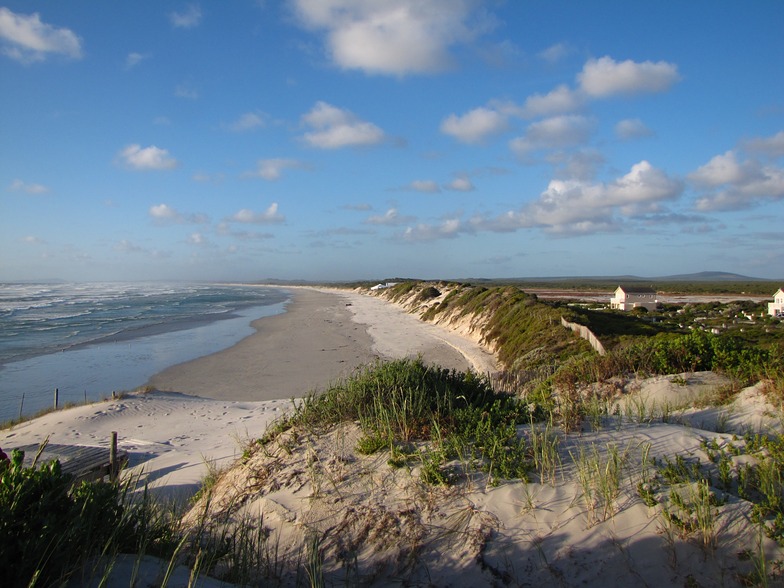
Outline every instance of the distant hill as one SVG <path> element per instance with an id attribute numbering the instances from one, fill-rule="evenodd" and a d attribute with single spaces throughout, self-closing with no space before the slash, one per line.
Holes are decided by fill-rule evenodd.
<path id="1" fill-rule="evenodd" d="M 632 275 L 582 276 L 521 277 L 517 278 L 489 279 L 481 278 L 467 280 L 473 283 L 489 282 L 494 283 L 506 283 L 555 282 L 561 283 L 566 282 L 581 282 L 588 283 L 592 282 L 603 283 L 658 282 L 765 282 L 776 281 L 728 272 L 716 271 L 706 271 L 695 273 L 653 277 L 648 277 Z"/>
<path id="2" fill-rule="evenodd" d="M 728 272 L 714 271 L 704 271 L 704 272 L 666 276 L 655 278 L 658 281 L 707 281 L 711 282 L 722 281 L 731 281 L 735 282 L 752 281 L 771 281 L 760 278 L 747 276 Z"/>

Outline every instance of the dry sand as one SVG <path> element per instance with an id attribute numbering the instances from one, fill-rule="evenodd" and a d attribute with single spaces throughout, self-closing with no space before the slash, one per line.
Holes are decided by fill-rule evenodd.
<path id="1" fill-rule="evenodd" d="M 172 367 L 153 377 L 149 384 L 157 391 L 131 393 L 120 399 L 58 411 L 0 432 L 0 446 L 4 449 L 40 443 L 48 438 L 50 443 L 109 446 L 112 431 L 117 431 L 119 448 L 129 452 L 131 471 L 151 483 L 158 495 L 179 499 L 193 494 L 208 471 L 208 462 L 222 468 L 242 453 L 242 442 L 262 436 L 268 423 L 292 406 L 292 400 L 324 387 L 358 367 L 381 358 L 420 356 L 426 361 L 462 371 L 472 366 L 479 371 L 490 371 L 494 364 L 493 356 L 469 340 L 432 325 L 425 324 L 398 307 L 376 298 L 347 291 L 295 288 L 286 313 L 253 321 L 257 332 L 227 350 Z"/>
<path id="2" fill-rule="evenodd" d="M 385 456 L 351 457 L 357 433 L 351 426 L 297 447 L 268 488 L 255 482 L 245 505 L 264 512 L 266 525 L 275 525 L 283 549 L 306 529 L 337 525 L 346 531 L 323 535 L 331 540 L 358 537 L 363 571 L 386 563 L 413 562 L 412 576 L 380 577 L 378 585 L 501 586 L 736 586 L 753 565 L 738 554 L 757 548 L 758 535 L 750 521 L 750 503 L 731 497 L 715 526 L 719 544 L 713 549 L 700 548 L 698 540 L 671 536 L 656 509 L 645 506 L 636 494 L 643 448 L 650 444 L 650 457 L 707 458 L 700 446 L 702 439 L 717 439 L 722 445 L 733 442 L 733 433 L 782 431 L 781 407 L 770 407 L 757 386 L 743 391 L 733 403 L 717 409 L 689 406 L 723 382 L 708 374 L 683 374 L 638 382 L 626 391 L 620 420 L 607 417 L 603 430 L 563 436 L 559 449 L 561 462 L 552 481 L 506 483 L 496 487 L 481 477 L 456 490 L 426 487 L 419 480 L 417 468 L 390 469 Z M 288 313 L 254 323 L 259 332 L 229 350 L 165 371 L 152 381 L 164 388 L 213 398 L 165 392 L 136 393 L 120 399 L 53 413 L 0 432 L 2 449 L 44 441 L 108 446 L 111 431 L 119 431 L 120 447 L 130 452 L 130 472 L 146 477 L 159 496 L 181 498 L 193 492 L 207 471 L 206 459 L 225 467 L 242 454 L 242 440 L 260 437 L 269 422 L 291 406 L 290 400 L 372 358 L 422 354 L 426 361 L 437 359 L 486 372 L 494 367 L 493 357 L 470 341 L 423 322 L 382 300 L 354 293 L 297 290 Z M 578 483 L 572 456 L 582 447 L 605 455 L 610 444 L 624 453 L 624 476 L 620 494 L 607 515 L 590 510 Z M 231 491 L 243 492 L 248 480 L 243 473 L 254 461 L 223 478 Z M 668 422 L 640 418 L 640 406 L 660 407 L 671 406 Z M 126 586 L 130 561 L 119 560 L 110 586 Z M 142 567 L 148 583 L 160 578 L 163 563 L 152 560 Z M 762 545 L 769 562 L 782 559 L 782 549 L 763 537 Z M 187 569 L 169 586 L 187 586 Z M 308 465 L 324 468 L 322 475 L 308 477 Z M 324 543 L 325 554 L 340 546 Z M 260 451 L 252 459 L 265 460 Z"/>
<path id="3" fill-rule="evenodd" d="M 156 390 L 177 392 L 216 399 L 260 401 L 304 396 L 308 391 L 320 389 L 349 374 L 356 368 L 380 358 L 422 356 L 425 361 L 452 369 L 465 370 L 470 366 L 484 373 L 492 364 L 492 357 L 470 341 L 436 326 L 425 324 L 396 306 L 375 298 L 346 291 L 293 288 L 293 298 L 284 314 L 258 319 L 251 324 L 258 331 L 227 350 L 171 367 L 152 377 L 148 384 Z"/>

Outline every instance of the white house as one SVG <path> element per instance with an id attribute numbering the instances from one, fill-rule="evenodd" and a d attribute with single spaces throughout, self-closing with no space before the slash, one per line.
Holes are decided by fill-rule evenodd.
<path id="1" fill-rule="evenodd" d="M 780 287 L 774 295 L 774 303 L 768 303 L 768 314 L 771 316 L 784 316 L 784 289 Z"/>
<path id="2" fill-rule="evenodd" d="M 392 287 L 398 284 L 398 282 L 387 282 L 383 284 L 381 283 L 380 283 L 370 288 L 371 291 L 375 291 Z"/>
<path id="3" fill-rule="evenodd" d="M 653 289 L 648 287 L 632 286 L 619 286 L 615 291 L 610 303 L 611 309 L 630 310 L 637 307 L 643 307 L 649 310 L 656 310 L 658 302 L 657 297 L 657 292 Z"/>

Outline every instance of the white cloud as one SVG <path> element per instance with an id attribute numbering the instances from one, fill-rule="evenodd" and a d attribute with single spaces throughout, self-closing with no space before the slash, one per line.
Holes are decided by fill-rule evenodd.
<path id="1" fill-rule="evenodd" d="M 36 236 L 32 235 L 27 235 L 20 240 L 26 244 L 33 245 L 45 245 L 46 241 Z"/>
<path id="2" fill-rule="evenodd" d="M 143 247 L 128 240 L 124 239 L 117 242 L 114 246 L 114 250 L 123 253 L 147 253 L 147 250 Z"/>
<path id="3" fill-rule="evenodd" d="M 508 127 L 507 117 L 499 111 L 484 107 L 478 107 L 461 116 L 451 114 L 441 124 L 440 129 L 442 133 L 453 136 L 461 142 L 471 144 L 480 143 L 489 137 L 504 132 Z"/>
<path id="4" fill-rule="evenodd" d="M 681 182 L 670 178 L 665 172 L 653 167 L 648 161 L 644 160 L 632 166 L 629 173 L 611 183 L 607 187 L 606 205 L 615 206 L 624 206 L 641 203 L 656 203 L 673 199 L 679 196 L 683 188 Z"/>
<path id="5" fill-rule="evenodd" d="M 453 46 L 470 40 L 493 26 L 493 21 L 474 9 L 478 4 L 473 0 L 348 0 L 293 0 L 294 12 L 303 25 L 312 29 L 325 31 L 329 57 L 338 66 L 345 69 L 357 69 L 373 74 L 405 75 L 441 71 L 451 65 L 449 49 Z"/>
<path id="6" fill-rule="evenodd" d="M 334 149 L 353 146 L 366 146 L 378 144 L 384 140 L 385 136 L 383 131 L 374 124 L 360 120 L 350 111 L 338 108 L 319 100 L 310 112 L 302 116 L 303 123 L 311 127 L 314 131 L 305 133 L 304 140 L 311 146 L 324 149 Z"/>
<path id="7" fill-rule="evenodd" d="M 173 224 L 205 224 L 209 222 L 209 218 L 205 215 L 200 213 L 192 214 L 184 214 L 163 202 L 162 204 L 151 206 L 148 212 L 150 216 L 156 224 L 162 225 Z"/>
<path id="8" fill-rule="evenodd" d="M 622 140 L 631 140 L 640 138 L 651 137 L 654 133 L 639 119 L 625 119 L 618 122 L 615 126 L 615 133 L 618 138 Z"/>
<path id="9" fill-rule="evenodd" d="M 35 183 L 27 183 L 19 179 L 15 179 L 8 187 L 8 191 L 20 191 L 32 195 L 40 195 L 49 192 L 49 188 L 41 184 Z"/>
<path id="10" fill-rule="evenodd" d="M 469 178 L 464 175 L 460 175 L 444 186 L 448 190 L 466 192 L 473 191 L 475 188 L 473 184 Z"/>
<path id="11" fill-rule="evenodd" d="M 518 114 L 524 118 L 533 118 L 565 114 L 580 110 L 583 106 L 584 102 L 584 98 L 580 93 L 576 92 L 565 85 L 561 85 L 545 95 L 537 94 L 532 95 L 527 98 L 522 108 L 519 109 Z"/>
<path id="12" fill-rule="evenodd" d="M 690 174 L 688 178 L 702 193 L 695 203 L 696 210 L 706 211 L 737 210 L 754 206 L 765 200 L 784 200 L 784 168 L 771 165 L 765 165 L 754 159 L 739 160 L 739 154 L 732 150 L 714 157 L 707 163 Z M 771 145 L 763 145 L 763 150 L 769 149 Z"/>
<path id="13" fill-rule="evenodd" d="M 404 216 L 400 215 L 398 210 L 395 208 L 390 208 L 382 215 L 376 215 L 368 217 L 365 222 L 369 224 L 388 226 L 397 226 L 411 222 L 412 217 Z"/>
<path id="14" fill-rule="evenodd" d="M 149 212 L 150 216 L 157 220 L 175 220 L 180 218 L 179 213 L 173 208 L 163 203 L 158 205 L 154 205 L 150 207 Z"/>
<path id="15" fill-rule="evenodd" d="M 419 224 L 413 227 L 407 227 L 403 234 L 403 238 L 407 241 L 429 241 L 447 238 L 456 238 L 460 233 L 465 232 L 465 227 L 459 218 L 447 218 L 438 225 Z"/>
<path id="16" fill-rule="evenodd" d="M 190 100 L 196 100 L 200 97 L 198 91 L 188 84 L 179 84 L 175 89 L 174 93 L 176 97 L 182 98 Z"/>
<path id="17" fill-rule="evenodd" d="M 197 172 L 192 175 L 192 179 L 197 182 L 204 183 L 211 183 L 218 184 L 222 183 L 225 179 L 225 174 L 221 173 L 210 174 L 205 172 Z"/>
<path id="18" fill-rule="evenodd" d="M 654 167 L 646 160 L 633 165 L 629 173 L 609 183 L 594 183 L 575 180 L 552 180 L 536 202 L 530 204 L 517 213 L 508 212 L 505 221 L 515 221 L 520 227 L 540 226 L 549 231 L 559 233 L 572 232 L 584 234 L 600 231 L 614 230 L 619 223 L 617 215 L 632 216 L 639 214 L 641 210 L 652 211 L 658 210 L 660 203 L 677 198 L 682 192 L 682 183 L 668 177 L 666 173 Z"/>
<path id="19" fill-rule="evenodd" d="M 249 209 L 242 209 L 233 215 L 229 220 L 236 222 L 248 224 L 263 224 L 280 223 L 285 221 L 285 217 L 278 212 L 278 203 L 272 203 L 264 212 L 256 212 Z"/>
<path id="20" fill-rule="evenodd" d="M 564 43 L 557 43 L 538 53 L 537 56 L 541 59 L 552 64 L 556 63 L 564 58 L 571 53 L 570 47 Z"/>
<path id="21" fill-rule="evenodd" d="M 636 62 L 629 60 L 617 62 L 608 56 L 597 59 L 590 59 L 584 66 L 582 71 L 578 76 L 581 89 L 587 94 L 594 97 L 603 97 L 620 94 L 655 93 L 666 91 L 681 78 L 676 65 L 667 62 L 661 61 L 655 63 L 650 61 Z"/>
<path id="22" fill-rule="evenodd" d="M 308 165 L 301 161 L 293 159 L 276 158 L 264 159 L 258 161 L 256 170 L 243 174 L 250 177 L 260 177 L 269 181 L 274 181 L 280 179 L 285 169 L 307 169 Z"/>
<path id="23" fill-rule="evenodd" d="M 710 161 L 693 172 L 688 176 L 689 180 L 702 187 L 714 188 L 728 183 L 738 185 L 761 179 L 759 165 L 751 161 L 739 162 L 735 151 L 728 151 L 721 155 L 714 156 Z"/>
<path id="24" fill-rule="evenodd" d="M 202 17 L 202 13 L 199 4 L 191 4 L 186 9 L 181 12 L 174 11 L 169 14 L 169 18 L 172 25 L 177 28 L 194 28 L 200 24 Z"/>
<path id="25" fill-rule="evenodd" d="M 416 180 L 411 182 L 409 188 L 413 190 L 418 192 L 429 193 L 436 193 L 440 192 L 440 188 L 437 182 L 430 180 Z"/>
<path id="26" fill-rule="evenodd" d="M 135 52 L 132 52 L 127 55 L 125 64 L 127 69 L 133 68 L 149 57 L 149 55 L 147 55 Z"/>
<path id="27" fill-rule="evenodd" d="M 49 54 L 57 54 L 76 59 L 82 58 L 83 53 L 81 40 L 72 30 L 65 28 L 58 28 L 42 22 L 38 13 L 34 13 L 30 15 L 17 14 L 4 7 L 0 7 L 0 38 L 2 42 L 2 51 L 6 56 L 24 63 L 43 61 Z"/>
<path id="28" fill-rule="evenodd" d="M 149 170 L 167 170 L 176 168 L 179 164 L 177 160 L 170 156 L 168 150 L 159 148 L 155 146 L 151 146 L 144 148 L 137 144 L 131 144 L 124 148 L 120 154 L 120 158 L 124 165 L 130 169 L 142 171 Z"/>
<path id="29" fill-rule="evenodd" d="M 762 154 L 772 158 L 784 157 L 784 131 L 780 131 L 771 137 L 763 137 L 748 139 L 742 143 L 743 147 L 748 151 Z"/>
<path id="30" fill-rule="evenodd" d="M 252 130 L 262 128 L 266 125 L 266 116 L 262 114 L 254 112 L 250 112 L 242 115 L 234 122 L 229 125 L 229 130 L 236 132 L 243 132 Z"/>
<path id="31" fill-rule="evenodd" d="M 595 121 L 591 118 L 579 115 L 562 115 L 538 121 L 529 125 L 524 136 L 513 139 L 510 143 L 510 148 L 522 158 L 534 150 L 571 147 L 582 144 L 588 141 L 595 127 Z"/>
<path id="32" fill-rule="evenodd" d="M 492 218 L 477 215 L 464 222 L 452 217 L 438 226 L 421 224 L 407 230 L 405 236 L 407 240 L 424 240 L 453 237 L 462 233 L 475 233 L 479 231 L 510 232 L 528 228 L 540 228 L 550 233 L 575 235 L 622 230 L 625 221 L 660 212 L 663 203 L 678 198 L 683 191 L 683 185 L 646 161 L 641 161 L 633 166 L 627 174 L 609 183 L 553 179 L 536 200 L 525 205 L 519 210 L 511 210 Z"/>
<path id="33" fill-rule="evenodd" d="M 194 232 L 187 237 L 186 242 L 192 245 L 199 246 L 206 246 L 210 245 L 210 243 L 206 236 L 202 233 L 198 232 Z"/>

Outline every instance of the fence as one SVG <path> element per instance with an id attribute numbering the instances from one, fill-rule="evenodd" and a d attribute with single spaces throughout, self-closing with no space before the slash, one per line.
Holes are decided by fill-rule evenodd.
<path id="1" fill-rule="evenodd" d="M 562 316 L 561 321 L 562 326 L 570 329 L 578 334 L 589 342 L 595 351 L 601 355 L 605 355 L 606 352 L 601 342 L 588 327 L 567 321 Z"/>

